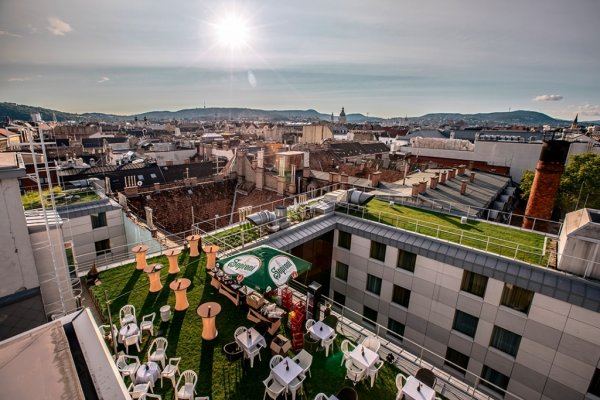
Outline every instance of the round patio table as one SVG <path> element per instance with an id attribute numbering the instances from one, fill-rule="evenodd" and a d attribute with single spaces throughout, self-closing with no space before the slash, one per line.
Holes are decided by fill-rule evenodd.
<path id="1" fill-rule="evenodd" d="M 211 270 L 215 268 L 216 264 L 216 254 L 219 250 L 221 246 L 213 245 L 207 245 L 209 246 L 205 246 L 201 249 L 206 253 L 207 257 L 206 264 L 206 268 L 207 270 Z"/>
<path id="2" fill-rule="evenodd" d="M 172 249 L 165 251 L 164 255 L 168 258 L 169 266 L 168 274 L 175 274 L 181 271 L 178 265 L 178 257 L 181 252 L 181 249 Z"/>
<path id="3" fill-rule="evenodd" d="M 190 257 L 195 257 L 200 255 L 198 248 L 198 243 L 202 236 L 198 235 L 191 235 L 186 237 L 186 239 L 189 243 L 190 253 Z"/>
<path id="4" fill-rule="evenodd" d="M 187 289 L 191 284 L 190 279 L 184 278 L 180 278 L 182 279 L 177 279 L 171 282 L 169 286 L 171 290 L 175 292 L 176 301 L 175 308 L 176 311 L 181 311 L 185 310 L 189 307 L 189 303 L 187 299 Z"/>
<path id="5" fill-rule="evenodd" d="M 143 270 L 146 266 L 147 268 L 146 257 L 146 252 L 148 251 L 149 247 L 150 246 L 144 245 L 137 245 L 139 246 L 134 246 L 131 250 L 134 254 L 135 252 L 136 264 L 136 269 L 139 270 Z"/>
<path id="6" fill-rule="evenodd" d="M 163 266 L 159 263 L 153 264 L 147 266 L 144 270 L 148 275 L 149 280 L 150 284 L 149 288 L 149 292 L 153 292 L 152 293 L 160 291 L 162 288 L 162 284 L 160 278 L 160 271 Z"/>
<path id="7" fill-rule="evenodd" d="M 135 377 L 135 384 L 141 384 L 149 382 L 152 389 L 160 376 L 160 370 L 159 366 L 156 362 L 150 361 L 144 364 L 143 364 L 137 369 Z"/>
<path id="8" fill-rule="evenodd" d="M 221 309 L 220 303 L 212 302 L 208 302 L 200 305 L 197 310 L 198 315 L 202 318 L 203 329 L 202 330 L 202 338 L 205 340 L 212 340 L 217 337 L 218 333 L 216 326 L 216 316 L 220 313 Z"/>

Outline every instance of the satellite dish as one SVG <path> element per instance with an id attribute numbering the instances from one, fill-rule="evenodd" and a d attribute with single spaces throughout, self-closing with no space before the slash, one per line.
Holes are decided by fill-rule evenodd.
<path id="1" fill-rule="evenodd" d="M 141 187 L 143 183 L 142 181 L 137 181 L 137 186 L 140 186 Z"/>

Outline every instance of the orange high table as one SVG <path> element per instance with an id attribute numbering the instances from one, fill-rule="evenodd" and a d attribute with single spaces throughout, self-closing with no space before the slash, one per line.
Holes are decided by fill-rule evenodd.
<path id="1" fill-rule="evenodd" d="M 168 274 L 175 274 L 181 271 L 178 265 L 178 257 L 181 252 L 181 249 L 171 249 L 166 251 L 163 253 L 167 256 L 169 263 L 169 267 Z"/>
<path id="2" fill-rule="evenodd" d="M 182 279 L 177 279 L 171 282 L 169 286 L 171 290 L 175 292 L 176 301 L 175 308 L 176 311 L 181 311 L 185 310 L 189 307 L 189 303 L 187 299 L 187 288 L 191 285 L 191 281 L 186 278 L 180 278 Z"/>
<path id="3" fill-rule="evenodd" d="M 198 235 L 191 235 L 186 237 L 186 239 L 189 243 L 190 253 L 190 257 L 195 257 L 200 255 L 198 248 L 198 243 L 202 236 Z"/>
<path id="4" fill-rule="evenodd" d="M 207 257 L 206 264 L 206 268 L 207 270 L 211 270 L 215 268 L 216 264 L 216 254 L 219 250 L 221 246 L 212 245 L 208 245 L 210 246 L 205 246 L 201 249 L 206 253 Z"/>
<path id="5" fill-rule="evenodd" d="M 202 319 L 203 328 L 202 329 L 202 338 L 205 340 L 212 340 L 217 337 L 218 333 L 216 326 L 216 316 L 220 313 L 221 309 L 220 303 L 213 302 L 209 302 L 202 304 L 198 307 L 197 312 Z"/>
<path id="6" fill-rule="evenodd" d="M 131 250 L 135 255 L 137 266 L 136 264 L 136 269 L 139 270 L 143 270 L 147 267 L 146 258 L 146 252 L 148 251 L 149 247 L 150 246 L 144 245 L 137 245 L 139 246 L 134 246 Z"/>
<path id="7" fill-rule="evenodd" d="M 147 266 L 144 270 L 148 275 L 149 281 L 150 281 L 149 292 L 153 292 L 152 293 L 160 291 L 162 288 L 162 284 L 160 278 L 160 271 L 163 267 L 162 264 L 156 263 L 158 264 L 152 264 Z"/>

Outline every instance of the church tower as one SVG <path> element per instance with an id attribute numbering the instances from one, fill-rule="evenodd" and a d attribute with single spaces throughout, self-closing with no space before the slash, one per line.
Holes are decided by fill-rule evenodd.
<path id="1" fill-rule="evenodd" d="M 342 124 L 346 124 L 346 115 L 344 109 L 344 107 L 343 106 L 339 115 L 339 123 Z"/>

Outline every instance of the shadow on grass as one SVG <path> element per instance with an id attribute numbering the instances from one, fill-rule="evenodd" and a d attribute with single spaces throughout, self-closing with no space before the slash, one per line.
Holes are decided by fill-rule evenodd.
<path id="1" fill-rule="evenodd" d="M 186 313 L 186 311 L 174 311 L 169 327 L 168 331 L 167 338 L 169 345 L 169 354 L 176 355 L 177 353 L 177 348 L 181 331 L 181 330 Z"/>
<path id="2" fill-rule="evenodd" d="M 119 296 L 123 296 L 122 298 L 125 303 L 124 304 L 128 301 L 129 295 L 134 288 L 136 284 L 139 280 L 143 273 L 143 271 L 141 270 L 134 269 L 132 274 L 131 274 L 129 279 L 125 285 L 123 287 L 121 291 L 117 296 L 121 297 Z"/>
<path id="3" fill-rule="evenodd" d="M 215 340 L 211 341 L 202 340 L 201 349 L 201 355 L 199 364 L 198 371 L 212 371 L 212 373 L 207 374 L 203 374 L 203 379 L 199 383 L 197 388 L 198 392 L 204 395 L 208 395 L 212 398 L 214 397 L 212 392 L 213 382 L 213 376 L 217 371 L 213 371 L 213 361 L 215 349 L 219 342 Z"/>

